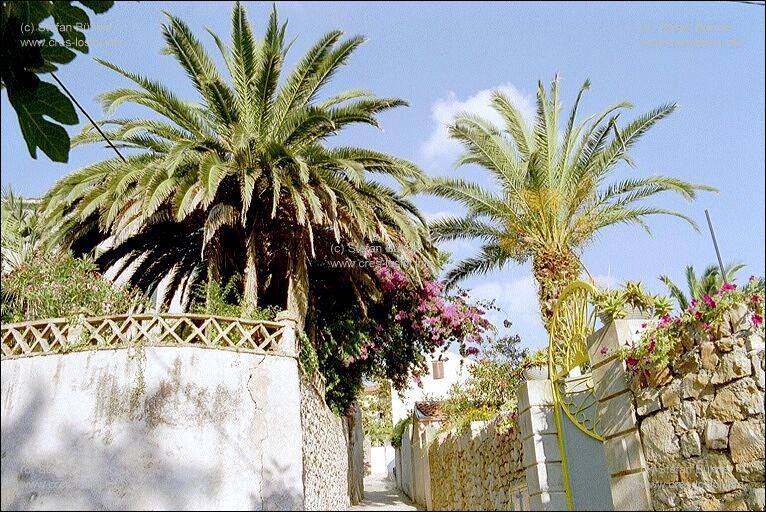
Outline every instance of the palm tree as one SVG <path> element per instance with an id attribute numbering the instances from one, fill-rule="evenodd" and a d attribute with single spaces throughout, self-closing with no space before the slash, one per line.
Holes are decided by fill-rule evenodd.
<path id="1" fill-rule="evenodd" d="M 4 193 L 0 202 L 1 235 L 0 252 L 0 267 L 2 274 L 6 274 L 30 261 L 39 245 L 37 202 L 26 200 L 14 194 L 10 190 Z"/>
<path id="2" fill-rule="evenodd" d="M 674 192 L 689 200 L 694 199 L 696 191 L 714 189 L 665 176 L 634 178 L 608 183 L 621 161 L 634 165 L 628 152 L 651 127 L 677 109 L 675 104 L 662 105 L 618 129 L 617 122 L 622 110 L 631 107 L 629 103 L 621 102 L 583 121 L 577 119 L 579 102 L 591 83 L 584 82 L 561 132 L 558 77 L 555 77 L 548 95 L 541 82 L 538 87 L 536 120 L 529 126 L 516 105 L 502 92 L 492 94 L 492 106 L 502 117 L 505 125 L 501 128 L 480 117 L 469 114 L 460 114 L 450 128 L 450 135 L 462 143 L 466 151 L 457 165 L 477 164 L 488 170 L 496 185 L 496 193 L 464 179 L 436 178 L 413 188 L 460 202 L 467 210 L 467 216 L 441 219 L 430 226 L 436 240 L 479 239 L 484 243 L 479 254 L 461 262 L 448 273 L 448 281 L 453 283 L 467 276 L 503 267 L 509 261 L 521 263 L 531 259 L 543 319 L 547 328 L 557 296 L 562 288 L 581 274 L 581 251 L 604 228 L 622 223 L 639 225 L 649 233 L 646 217 L 659 214 L 680 217 L 697 229 L 692 218 L 671 210 L 637 204 L 641 200 L 666 191 Z"/>
<path id="3" fill-rule="evenodd" d="M 736 277 L 736 273 L 746 265 L 742 264 L 735 264 L 724 267 L 724 278 L 722 278 L 720 270 L 717 265 L 709 265 L 703 272 L 701 276 L 697 276 L 693 266 L 689 264 L 685 270 L 685 274 L 688 291 L 688 297 L 682 290 L 668 275 L 662 275 L 658 278 L 666 285 L 670 294 L 676 301 L 682 310 L 687 309 L 692 299 L 700 300 L 706 295 L 714 295 L 724 282 L 733 283 Z"/>
<path id="4" fill-rule="evenodd" d="M 412 163 L 362 147 L 325 147 L 324 142 L 347 126 L 360 123 L 378 126 L 376 114 L 407 103 L 397 98 L 379 98 L 358 89 L 319 99 L 331 78 L 365 40 L 359 36 L 344 40 L 341 31 L 329 32 L 312 47 L 284 81 L 279 80 L 288 46 L 284 44 L 286 24 L 280 25 L 273 9 L 262 41 L 256 40 L 240 3 L 233 9 L 231 49 L 212 33 L 232 81 L 227 82 L 187 25 L 172 15 L 163 29 L 167 52 L 179 62 L 199 94 L 201 102 L 183 101 L 161 84 L 107 62 L 100 62 L 138 85 L 138 89 L 119 89 L 100 96 L 107 113 L 126 102 L 150 108 L 160 119 L 111 119 L 103 122 L 107 136 L 120 147 L 134 150 L 125 162 L 117 158 L 93 164 L 61 180 L 46 199 L 47 213 L 68 245 L 108 234 L 117 246 L 107 260 L 137 261 L 143 274 L 135 278 L 150 287 L 165 273 L 174 272 L 173 282 L 179 286 L 204 274 L 209 279 L 220 279 L 221 272 L 233 268 L 244 271 L 243 310 L 254 310 L 266 288 L 282 290 L 282 303 L 302 320 L 306 314 L 309 280 L 307 271 L 319 238 L 330 238 L 336 243 L 376 242 L 406 246 L 427 255 L 427 229 L 415 206 L 394 190 L 370 178 L 376 173 L 406 185 L 423 177 Z M 188 247 L 177 247 L 173 255 L 164 256 L 156 249 L 174 229 L 190 236 Z M 99 143 L 99 134 L 87 128 L 73 143 Z"/>

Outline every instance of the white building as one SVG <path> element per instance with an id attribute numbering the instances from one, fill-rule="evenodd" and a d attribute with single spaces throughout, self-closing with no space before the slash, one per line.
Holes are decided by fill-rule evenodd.
<path id="1" fill-rule="evenodd" d="M 430 400 L 439 400 L 445 398 L 454 383 L 465 381 L 468 375 L 468 368 L 474 361 L 451 351 L 448 351 L 439 356 L 426 356 L 429 369 L 429 373 L 421 377 L 419 385 L 412 379 L 408 388 L 400 393 L 392 390 L 392 418 L 394 424 L 412 414 L 416 402 Z"/>

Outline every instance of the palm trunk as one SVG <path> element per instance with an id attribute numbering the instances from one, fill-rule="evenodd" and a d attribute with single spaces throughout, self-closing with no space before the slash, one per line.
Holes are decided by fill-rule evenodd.
<path id="1" fill-rule="evenodd" d="M 580 274 L 581 264 L 578 257 L 570 251 L 552 251 L 544 253 L 539 253 L 533 257 L 533 274 L 538 286 L 538 296 L 543 322 L 546 329 L 550 333 L 550 324 L 556 302 L 562 290 L 569 284 L 578 278 Z"/>
<path id="2" fill-rule="evenodd" d="M 308 305 L 308 291 L 309 285 L 307 261 L 308 260 L 304 246 L 299 242 L 291 251 L 288 272 L 287 310 L 293 314 L 297 320 L 297 328 L 302 331 L 305 324 Z"/>
<path id="3" fill-rule="evenodd" d="M 209 313 L 211 288 L 212 283 L 216 282 L 220 285 L 220 271 L 218 258 L 215 257 L 215 252 L 209 248 L 206 252 L 207 262 L 207 278 L 205 311 Z"/>
<path id="4" fill-rule="evenodd" d="M 246 242 L 246 260 L 244 274 L 244 286 L 242 306 L 243 316 L 251 315 L 258 307 L 258 286 L 257 273 L 258 259 L 257 234 L 253 231 L 248 236 Z"/>

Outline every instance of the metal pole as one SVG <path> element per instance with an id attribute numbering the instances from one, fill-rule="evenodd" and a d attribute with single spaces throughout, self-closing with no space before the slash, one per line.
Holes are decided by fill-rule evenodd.
<path id="1" fill-rule="evenodd" d="M 716 253 L 723 282 L 727 283 L 725 271 L 720 252 L 713 227 L 709 212 L 706 208 L 705 210 L 706 217 L 709 228 L 713 243 Z"/>
<path id="2" fill-rule="evenodd" d="M 126 162 L 125 157 L 121 154 L 117 148 L 112 142 L 104 133 L 95 121 L 91 117 L 58 77 L 52 71 L 51 73 L 52 77 L 61 87 L 67 95 L 75 104 L 86 117 L 102 137 L 124 162 Z"/>

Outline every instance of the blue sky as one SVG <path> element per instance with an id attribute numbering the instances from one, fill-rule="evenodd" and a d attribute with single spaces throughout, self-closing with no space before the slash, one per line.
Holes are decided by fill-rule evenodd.
<path id="1" fill-rule="evenodd" d="M 444 125 L 459 110 L 487 113 L 486 98 L 490 90 L 502 87 L 522 104 L 531 104 L 538 79 L 547 83 L 559 73 L 564 105 L 567 109 L 582 82 L 589 77 L 593 86 L 582 105 L 582 114 L 590 114 L 625 98 L 635 104 L 631 117 L 668 101 L 677 101 L 682 108 L 652 130 L 631 153 L 638 167 L 621 169 L 617 177 L 665 174 L 718 187 L 719 194 L 705 194 L 692 204 L 671 196 L 652 203 L 679 209 L 697 220 L 703 229 L 699 234 L 678 220 L 656 218 L 651 224 L 655 235 L 650 238 L 639 229 L 619 227 L 606 231 L 583 254 L 589 273 L 611 283 L 640 278 L 655 293 L 663 290 L 656 276 L 665 272 L 680 281 L 686 263 L 700 269 L 716 260 L 706 227 L 704 209 L 710 209 L 725 262 L 746 262 L 739 280 L 764 272 L 764 8 L 731 2 L 651 3 L 356 3 L 278 2 L 280 17 L 289 19 L 288 38 L 297 37 L 287 64 L 293 64 L 318 37 L 334 28 L 369 39 L 332 83 L 331 91 L 366 87 L 381 96 L 398 96 L 410 101 L 411 107 L 381 115 L 383 131 L 365 127 L 352 129 L 335 142 L 365 145 L 412 160 L 429 173 L 483 178 L 481 169 L 452 167 L 460 149 L 444 137 Z M 188 99 L 196 93 L 172 58 L 160 55 L 162 9 L 182 17 L 216 53 L 203 28 L 209 28 L 228 40 L 231 3 L 119 2 L 105 15 L 91 17 L 94 27 L 88 34 L 92 52 L 63 67 L 58 75 L 95 118 L 103 117 L 95 98 L 100 93 L 129 84 L 92 60 L 97 56 L 160 80 Z M 2 92 L 2 185 L 27 196 L 40 196 L 62 175 L 110 154 L 99 147 L 74 148 L 68 164 L 53 164 L 44 157 L 31 160 L 19 132 L 17 120 Z M 528 346 L 542 346 L 545 342 L 528 265 L 511 267 L 463 282 L 477 298 L 495 298 L 502 311 L 491 318 L 496 321 L 509 318 Z M 417 203 L 430 218 L 458 211 L 450 202 L 420 197 Z M 247 3 L 249 17 L 261 36 L 271 3 Z M 447 247 L 456 259 L 470 255 L 476 245 L 455 243 Z M 123 118 L 140 112 L 126 108 L 116 113 Z"/>

